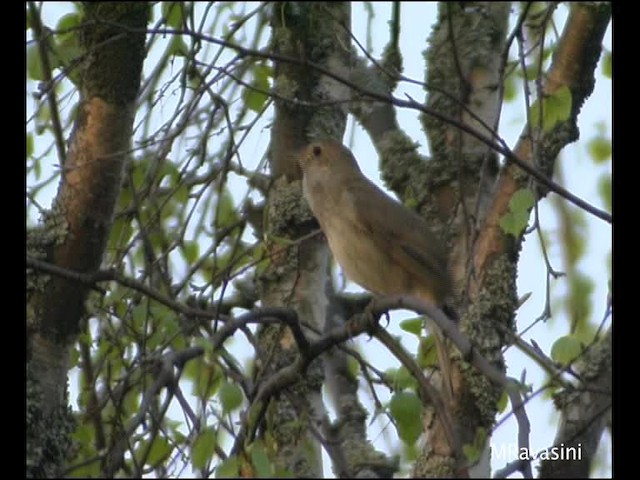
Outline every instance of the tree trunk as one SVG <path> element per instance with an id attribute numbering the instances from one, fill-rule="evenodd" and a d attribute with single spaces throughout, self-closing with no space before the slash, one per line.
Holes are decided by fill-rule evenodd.
<path id="1" fill-rule="evenodd" d="M 428 214 L 434 223 L 439 223 L 450 243 L 450 264 L 456 286 L 455 306 L 462 320 L 461 327 L 483 355 L 500 368 L 504 368 L 501 349 L 505 342 L 503 331 L 484 320 L 488 317 L 512 331 L 516 297 L 515 283 L 517 256 L 510 255 L 499 261 L 502 268 L 491 273 L 492 277 L 481 297 L 485 299 L 467 310 L 465 303 L 470 253 L 474 236 L 486 215 L 497 173 L 497 155 L 491 148 L 454 126 L 424 114 L 422 120 L 428 136 L 433 156 L 427 167 L 432 200 Z M 483 2 L 467 9 L 464 4 L 440 3 L 439 18 L 434 26 L 426 56 L 427 62 L 428 107 L 488 136 L 497 129 L 502 100 L 500 96 L 501 66 L 508 26 L 510 4 Z M 453 398 L 449 406 L 455 417 L 456 441 L 463 445 L 476 445 L 483 434 L 491 430 L 497 411 L 497 402 L 502 392 L 476 371 L 461 363 L 454 359 L 453 378 Z M 426 434 L 431 440 L 429 449 L 425 449 L 414 470 L 418 476 L 453 475 L 462 464 L 456 464 L 451 456 L 454 452 L 442 434 L 439 421 L 426 426 Z M 486 469 L 475 474 L 489 476 L 488 461 L 477 463 Z"/>
<path id="2" fill-rule="evenodd" d="M 434 154 L 431 178 L 443 179 L 443 187 L 434 191 L 439 212 L 454 208 L 456 213 L 452 237 L 452 265 L 459 293 L 457 306 L 461 315 L 460 328 L 486 358 L 502 366 L 501 349 L 507 344 L 516 306 L 516 269 L 523 232 L 515 236 L 505 232 L 500 221 L 509 210 L 509 202 L 518 189 L 527 188 L 531 179 L 514 163 L 508 162 L 498 175 L 495 154 L 455 128 L 425 116 L 424 120 Z M 428 84 L 430 88 L 428 105 L 456 120 L 471 126 L 491 139 L 489 128 L 496 129 L 501 99 L 495 96 L 499 82 L 500 55 L 504 44 L 508 6 L 497 4 L 475 4 L 469 15 L 458 4 L 441 4 L 440 20 L 435 28 L 428 54 Z M 542 128 L 538 125 L 526 125 L 514 152 L 520 158 L 550 178 L 556 157 L 564 146 L 577 138 L 577 116 L 582 104 L 592 91 L 594 72 L 600 53 L 600 45 L 610 18 L 610 7 L 576 5 L 572 9 L 543 86 L 543 95 L 552 95 L 561 88 L 568 88 L 572 99 L 570 115 L 550 128 Z M 495 418 L 500 390 L 462 360 L 457 360 L 459 379 L 455 382 L 452 408 L 459 428 L 458 440 L 465 446 L 486 443 Z M 426 475 L 444 471 L 432 471 L 431 452 L 425 451 L 424 462 L 417 462 L 415 474 Z M 536 201 L 547 193 L 546 187 L 535 187 Z M 470 117 L 472 111 L 484 121 L 485 126 Z M 468 108 L 463 110 L 459 103 L 450 99 L 451 94 Z M 488 470 L 471 473 L 488 476 Z M 531 470 L 527 461 L 521 468 Z M 453 86 L 447 83 L 454 78 Z"/>
<path id="3" fill-rule="evenodd" d="M 280 100 L 276 102 L 276 113 L 272 131 L 270 154 L 271 175 L 274 181 L 267 200 L 267 235 L 271 238 L 282 238 L 295 241 L 318 227 L 301 194 L 300 171 L 294 154 L 313 137 L 330 137 L 342 139 L 347 116 L 339 107 L 305 108 Z M 266 413 L 266 426 L 276 448 L 276 465 L 300 477 L 319 477 L 323 475 L 320 445 L 313 433 L 320 429 L 325 414 L 321 396 L 323 377 L 322 362 L 316 359 L 308 368 L 303 378 L 279 397 L 272 399 Z M 285 2 L 273 4 L 272 21 L 274 51 L 279 54 L 318 64 L 328 68 L 346 68 L 349 38 L 336 21 L 350 23 L 350 7 L 348 3 Z M 298 313 L 299 319 L 312 325 L 321 332 L 325 321 L 327 300 L 325 292 L 329 258 L 329 250 L 324 237 L 316 235 L 272 257 L 270 265 L 261 278 L 261 299 L 264 306 L 282 306 L 294 308 Z M 307 66 L 291 63 L 275 62 L 275 90 L 285 98 L 309 102 L 321 102 L 344 98 L 348 93 L 345 88 Z M 275 325 L 262 328 L 260 335 L 259 382 L 268 379 L 269 374 L 292 362 L 299 351 L 290 330 L 283 326 Z M 274 253 L 281 249 L 281 243 L 267 242 L 268 250 Z M 306 335 L 312 338 L 315 334 L 305 328 Z"/>
<path id="4" fill-rule="evenodd" d="M 127 158 L 135 112 L 135 99 L 139 88 L 142 65 L 145 53 L 145 33 L 131 33 L 119 27 L 144 29 L 150 9 L 146 3 L 90 3 L 85 5 L 85 23 L 81 43 L 86 54 L 81 73 L 80 101 L 66 159 L 60 159 L 63 166 L 62 177 L 52 210 L 45 219 L 43 228 L 28 233 L 28 255 L 44 260 L 68 271 L 90 274 L 99 269 L 110 229 L 115 204 L 120 188 L 122 168 Z M 67 363 L 70 348 L 77 336 L 88 288 L 76 282 L 27 270 L 28 423 L 27 428 L 28 450 L 27 473 L 32 476 L 54 476 L 63 464 L 67 453 L 71 423 L 66 397 Z"/>

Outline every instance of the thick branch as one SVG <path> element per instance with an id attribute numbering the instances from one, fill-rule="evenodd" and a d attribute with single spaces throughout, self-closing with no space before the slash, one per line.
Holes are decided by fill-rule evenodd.
<path id="1" fill-rule="evenodd" d="M 95 272 L 99 268 L 109 233 L 116 201 L 120 188 L 120 178 L 130 142 L 135 108 L 134 102 L 139 86 L 143 60 L 145 56 L 144 33 L 149 7 L 147 3 L 102 3 L 84 5 L 87 17 L 106 19 L 131 28 L 137 32 L 123 32 L 123 28 L 96 24 L 86 29 L 82 39 L 83 50 L 92 52 L 85 62 L 81 78 L 81 98 L 54 205 L 45 222 L 42 236 L 35 234 L 28 237 L 32 254 L 64 269 L 87 273 Z M 37 378 L 48 401 L 42 405 L 45 416 L 66 403 L 64 395 L 66 388 L 68 348 L 78 332 L 88 289 L 57 275 L 46 279 L 28 278 L 29 292 L 27 307 L 30 332 L 28 353 L 30 368 Z M 117 38 L 106 48 L 101 45 L 105 39 Z"/>
<path id="2" fill-rule="evenodd" d="M 540 473 L 541 478 L 587 478 L 602 434 L 611 417 L 612 399 L 612 329 L 609 329 L 604 337 L 596 344 L 591 347 L 577 365 L 583 381 L 575 390 L 566 390 L 556 396 L 556 404 L 561 412 L 561 422 L 554 443 L 555 448 L 563 448 L 568 453 L 572 447 L 580 455 L 574 458 L 555 460 L 550 459 L 542 462 Z"/>
<path id="3" fill-rule="evenodd" d="M 553 128 L 551 132 L 541 133 L 540 144 L 544 146 L 544 158 L 533 159 L 531 138 L 527 134 L 532 126 L 526 126 L 513 155 L 520 160 L 515 164 L 509 165 L 500 177 L 486 223 L 480 234 L 476 247 L 474 262 L 476 272 L 483 272 L 487 270 L 486 263 L 507 249 L 507 236 L 500 227 L 500 220 L 508 210 L 508 204 L 514 193 L 524 185 L 527 179 L 521 174 L 519 167 L 531 174 L 530 169 L 538 162 L 551 163 L 545 169 L 548 173 L 553 171 L 552 165 L 561 149 L 571 141 L 575 140 L 575 136 L 565 133 L 576 129 L 577 117 L 581 106 L 593 89 L 593 75 L 600 53 L 602 39 L 606 31 L 611 16 L 610 5 L 602 3 L 598 6 L 577 3 L 573 5 L 551 67 L 547 75 L 548 80 L 544 86 L 544 95 L 551 95 L 564 85 L 570 89 L 572 98 L 572 117 Z M 611 215 L 589 208 L 588 211 L 611 223 Z M 482 281 L 474 283 L 476 291 Z M 553 191 L 561 193 L 554 186 Z"/>

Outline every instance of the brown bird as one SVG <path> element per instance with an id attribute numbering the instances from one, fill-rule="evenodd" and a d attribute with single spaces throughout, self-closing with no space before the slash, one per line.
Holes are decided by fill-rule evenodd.
<path id="1" fill-rule="evenodd" d="M 363 175 L 352 153 L 339 142 L 331 139 L 311 142 L 298 157 L 303 174 L 303 194 L 328 240 L 331 251 L 348 278 L 375 294 L 385 296 L 403 295 L 415 297 L 441 308 L 451 291 L 451 282 L 447 265 L 447 257 L 441 244 L 421 217 L 390 197 Z M 448 357 L 445 352 L 441 335 L 436 328 L 436 344 L 447 392 L 451 394 Z"/>

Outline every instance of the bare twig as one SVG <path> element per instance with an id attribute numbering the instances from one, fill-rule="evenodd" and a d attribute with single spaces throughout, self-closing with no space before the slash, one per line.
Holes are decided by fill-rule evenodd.
<path id="1" fill-rule="evenodd" d="M 31 19 L 31 24 L 36 38 L 38 42 L 38 46 L 44 79 L 48 83 L 52 83 L 51 66 L 49 60 L 48 43 L 44 36 L 40 15 L 34 2 L 29 2 L 29 11 Z M 58 156 L 61 165 L 64 165 L 66 158 L 66 152 L 64 139 L 59 114 L 55 90 L 51 89 L 47 94 L 53 129 Z"/>
<path id="2" fill-rule="evenodd" d="M 125 276 L 121 274 L 114 269 L 104 270 L 100 270 L 94 273 L 83 273 L 66 269 L 39 259 L 27 255 L 26 262 L 27 267 L 74 281 L 104 293 L 106 292 L 95 285 L 97 282 L 113 281 L 139 292 L 153 299 L 179 313 L 188 316 L 213 319 L 216 316 L 214 312 L 193 308 L 168 297 L 154 289 L 143 283 Z M 227 316 L 220 315 L 221 320 L 226 320 Z"/>
<path id="3" fill-rule="evenodd" d="M 122 29 L 133 32 L 141 32 L 168 35 L 186 35 L 218 45 L 222 45 L 237 51 L 241 55 L 252 56 L 276 61 L 301 65 L 314 69 L 353 89 L 362 95 L 379 101 L 391 103 L 396 106 L 420 111 L 441 121 L 452 125 L 480 141 L 502 155 L 509 161 L 511 161 L 545 187 L 586 211 L 608 223 L 612 223 L 612 215 L 607 212 L 598 209 L 570 192 L 549 178 L 535 167 L 519 157 L 501 140 L 497 143 L 487 136 L 466 124 L 421 104 L 407 95 L 408 100 L 403 100 L 390 95 L 364 89 L 349 79 L 341 76 L 322 66 L 306 60 L 279 54 L 244 47 L 240 45 L 188 30 L 172 29 L 136 29 L 116 24 Z"/>

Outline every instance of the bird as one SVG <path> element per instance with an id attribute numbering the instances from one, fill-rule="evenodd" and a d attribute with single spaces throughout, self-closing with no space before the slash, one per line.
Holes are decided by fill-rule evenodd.
<path id="1" fill-rule="evenodd" d="M 331 252 L 347 278 L 374 294 L 380 296 L 412 296 L 442 309 L 452 292 L 452 282 L 448 267 L 447 254 L 441 242 L 423 218 L 385 193 L 363 174 L 352 152 L 339 141 L 332 139 L 313 140 L 298 153 L 298 162 L 301 168 L 303 195 L 327 239 Z M 446 390 L 451 394 L 449 359 L 443 337 L 431 321 L 429 327 L 434 329 L 439 360 L 443 374 Z"/>

